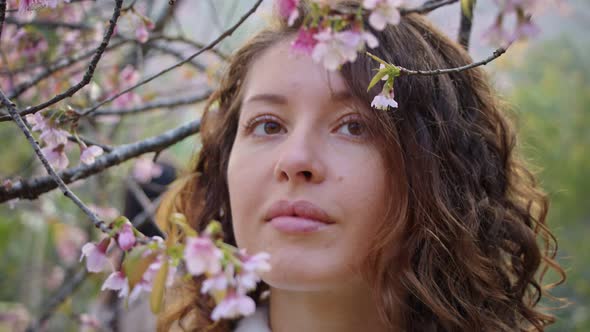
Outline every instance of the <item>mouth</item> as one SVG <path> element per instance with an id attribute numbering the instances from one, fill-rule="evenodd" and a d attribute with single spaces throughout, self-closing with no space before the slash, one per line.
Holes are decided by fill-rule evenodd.
<path id="1" fill-rule="evenodd" d="M 265 221 L 271 224 L 278 230 L 287 233 L 308 233 L 320 230 L 334 223 L 334 222 L 324 210 L 310 202 L 301 200 L 293 202 L 282 200 L 274 203 L 265 215 Z"/>

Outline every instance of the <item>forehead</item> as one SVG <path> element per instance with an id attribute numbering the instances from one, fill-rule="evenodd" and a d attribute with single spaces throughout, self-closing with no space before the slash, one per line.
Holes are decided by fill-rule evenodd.
<path id="1" fill-rule="evenodd" d="M 315 63 L 309 55 L 294 53 L 291 49 L 292 38 L 287 38 L 271 46 L 262 52 L 250 65 L 245 81 L 243 95 L 245 101 L 257 95 L 264 94 L 282 95 L 289 99 L 298 98 L 296 99 L 306 98 L 312 100 L 332 99 L 336 96 L 347 97 L 348 89 L 339 71 L 328 71 L 320 64 Z"/>

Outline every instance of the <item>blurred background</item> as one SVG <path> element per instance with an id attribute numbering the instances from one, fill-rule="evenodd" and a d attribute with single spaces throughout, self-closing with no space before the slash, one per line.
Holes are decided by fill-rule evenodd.
<path id="1" fill-rule="evenodd" d="M 552 291 L 555 296 L 567 298 L 573 304 L 557 312 L 558 322 L 549 331 L 590 331 L 590 222 L 590 108 L 590 2 L 582 0 L 542 2 L 534 17 L 542 31 L 537 39 L 512 45 L 506 54 L 486 67 L 499 93 L 509 106 L 519 133 L 519 149 L 534 168 L 551 199 L 548 222 L 559 242 L 558 260 L 568 273 L 567 282 Z M 145 315 L 144 303 L 130 304 L 127 310 L 138 313 L 143 327 L 126 327 L 122 303 L 118 312 L 106 312 L 109 304 L 117 302 L 113 294 L 99 292 L 106 275 L 82 274 L 78 261 L 81 245 L 97 238 L 92 225 L 72 203 L 56 190 L 33 201 L 15 200 L 0 205 L 0 331 L 22 330 L 31 319 L 43 315 L 63 289 L 60 285 L 65 280 L 76 281 L 73 296 L 58 304 L 45 326 L 48 331 L 106 330 L 116 325 L 120 331 L 149 330 L 154 319 Z M 254 0 L 217 0 L 183 1 L 177 0 L 174 11 L 159 31 L 151 31 L 148 41 L 142 44 L 129 43 L 106 55 L 100 63 L 92 84 L 81 91 L 82 98 L 68 100 L 68 105 L 83 108 L 104 97 L 109 89 L 123 88 L 125 82 L 112 82 L 123 67 L 130 64 L 136 79 L 146 77 L 190 54 L 216 37 L 239 19 L 254 4 Z M 199 148 L 198 136 L 192 136 L 162 152 L 155 164 L 151 153 L 139 160 L 129 161 L 100 174 L 72 184 L 72 189 L 105 219 L 124 213 L 131 219 L 144 211 L 174 177 L 182 174 Z M 41 9 L 31 13 L 9 11 L 0 46 L 4 58 L 14 52 L 16 35 L 22 29 L 47 42 L 34 61 L 49 63 L 64 55 L 73 54 L 97 46 L 96 32 L 100 38 L 112 9 L 112 1 L 85 1 L 71 4 L 60 3 L 56 9 Z M 266 23 L 271 13 L 272 1 L 265 0 L 257 13 L 218 47 L 219 53 L 205 53 L 194 61 L 138 89 L 137 98 L 126 105 L 112 106 L 124 109 L 155 101 L 188 98 L 214 88 L 224 64 L 223 56 L 229 54 Z M 81 133 L 99 142 L 113 146 L 137 141 L 163 132 L 199 117 L 204 106 L 202 102 L 173 107 L 157 108 L 139 115 L 102 115 L 81 124 Z M 28 143 L 13 123 L 0 123 L 0 177 L 4 183 L 46 175 Z M 481 35 L 495 20 L 496 8 L 492 0 L 485 0 L 476 4 L 470 52 L 476 61 L 490 55 L 494 49 L 481 42 Z M 18 106 L 29 106 L 77 81 L 85 66 L 74 67 L 70 71 L 64 70 L 16 99 Z M 459 3 L 434 11 L 429 17 L 452 38 L 456 39 L 459 22 Z M 168 1 L 142 0 L 134 2 L 138 12 L 156 22 L 168 9 Z M 51 20 L 87 23 L 94 30 L 73 35 L 71 29 L 40 25 L 16 24 L 36 20 Z M 14 61 L 0 62 L 0 85 L 5 92 L 9 89 L 8 74 L 32 60 L 16 57 Z M 131 13 L 121 17 L 115 41 L 134 37 L 137 21 Z M 150 214 L 143 213 L 137 220 L 148 232 L 158 232 L 149 228 Z M 111 323 L 98 329 L 90 317 L 97 317 Z M 60 39 L 71 38 L 71 49 L 65 49 Z M 152 40 L 158 35 L 175 36 L 175 38 Z M 75 156 L 79 153 L 72 147 L 67 154 Z M 71 166 L 75 166 L 77 158 L 71 157 Z M 556 280 L 550 274 L 547 281 Z M 420 5 L 417 1 L 407 5 Z"/>

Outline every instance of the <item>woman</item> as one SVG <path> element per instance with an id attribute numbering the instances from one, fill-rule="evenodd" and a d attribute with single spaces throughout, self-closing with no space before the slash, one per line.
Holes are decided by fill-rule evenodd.
<path id="1" fill-rule="evenodd" d="M 380 87 L 366 91 L 377 63 L 364 55 L 330 73 L 307 56 L 293 56 L 289 49 L 301 21 L 289 27 L 283 22 L 258 34 L 234 55 L 217 95 L 220 107 L 208 110 L 203 120 L 202 145 L 192 177 L 170 193 L 163 212 L 172 207 L 187 215 L 193 226 L 200 231 L 212 218 L 222 222 L 226 241 L 250 252 L 268 251 L 272 268 L 252 296 L 258 306 L 256 314 L 238 321 L 224 321 L 214 324 L 209 320 L 213 302 L 199 294 L 199 279 L 188 282 L 160 318 L 159 329 L 164 331 L 179 325 L 191 331 L 516 331 L 534 328 L 541 331 L 555 319 L 535 307 L 544 293 L 538 272 L 550 267 L 565 275 L 555 261 L 556 240 L 546 226 L 547 199 L 514 152 L 515 137 L 483 70 L 478 68 L 448 75 L 399 77 L 394 88 L 399 108 L 385 111 L 369 107 Z M 374 32 L 381 45 L 371 52 L 390 63 L 413 69 L 454 68 L 472 62 L 466 52 L 417 15 L 406 15 L 398 25 Z"/>

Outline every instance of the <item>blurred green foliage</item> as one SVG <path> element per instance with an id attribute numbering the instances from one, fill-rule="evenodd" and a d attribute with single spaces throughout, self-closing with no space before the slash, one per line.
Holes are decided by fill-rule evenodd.
<path id="1" fill-rule="evenodd" d="M 554 295 L 566 298 L 573 303 L 565 309 L 557 311 L 559 321 L 550 331 L 590 331 L 590 263 L 590 241 L 586 240 L 590 232 L 590 155 L 588 151 L 590 144 L 590 56 L 590 43 L 570 36 L 563 37 L 540 44 L 525 51 L 521 65 L 510 68 L 511 88 L 507 93 L 510 104 L 515 105 L 522 152 L 529 161 L 540 168 L 539 175 L 543 188 L 549 193 L 551 200 L 548 223 L 559 241 L 558 260 L 568 273 L 567 282 L 553 291 Z"/>

